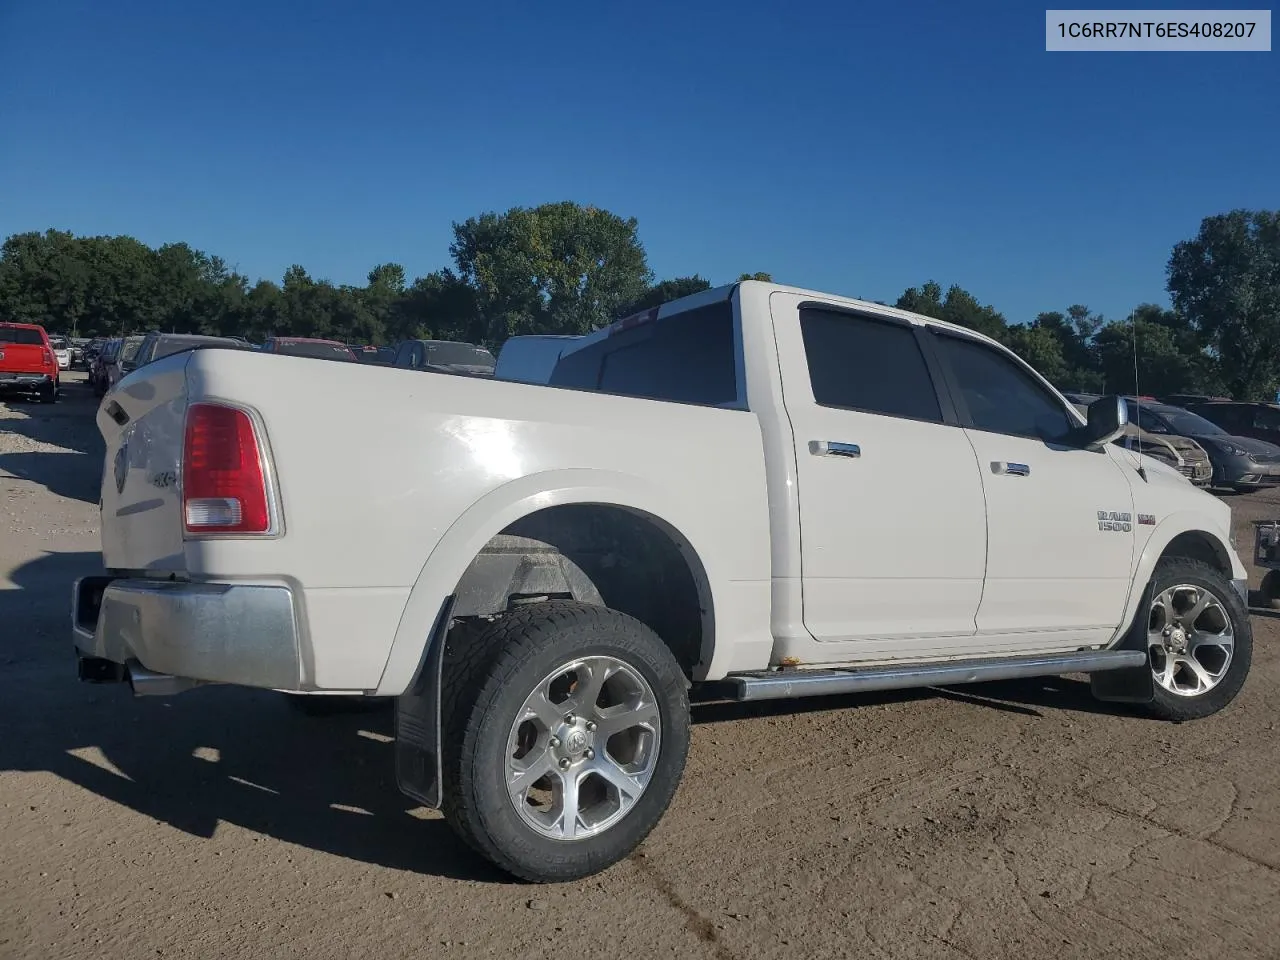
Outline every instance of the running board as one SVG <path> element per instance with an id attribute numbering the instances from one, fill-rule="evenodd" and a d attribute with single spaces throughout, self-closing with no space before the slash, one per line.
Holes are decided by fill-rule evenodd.
<path id="1" fill-rule="evenodd" d="M 741 701 L 796 698 L 800 697 L 962 684 L 1078 673 L 1090 673 L 1146 666 L 1146 651 L 1122 650 L 1100 650 L 1024 657 L 985 658 L 921 664 L 916 663 L 841 670 L 814 670 L 790 669 L 759 673 L 730 675 L 724 679 L 732 688 L 732 698 Z"/>

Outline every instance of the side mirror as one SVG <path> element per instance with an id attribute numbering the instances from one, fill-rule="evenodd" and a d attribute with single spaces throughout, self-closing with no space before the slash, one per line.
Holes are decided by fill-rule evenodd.
<path id="1" fill-rule="evenodd" d="M 1102 446 L 1115 440 L 1123 434 L 1129 421 L 1127 403 L 1122 396 L 1105 396 L 1090 404 L 1087 409 L 1087 424 L 1081 428 L 1078 435 L 1084 446 Z"/>

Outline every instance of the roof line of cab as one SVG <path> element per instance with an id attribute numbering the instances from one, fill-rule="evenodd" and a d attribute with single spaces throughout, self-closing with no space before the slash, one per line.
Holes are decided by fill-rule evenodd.
<path id="1" fill-rule="evenodd" d="M 859 312 L 901 320 L 917 325 L 929 325 L 970 336 L 990 344 L 999 345 L 997 341 L 973 329 L 899 308 L 816 290 L 757 280 L 743 280 L 698 292 L 625 317 L 582 337 L 570 352 L 575 352 L 608 337 L 639 325 L 697 308 L 730 299 L 738 288 L 765 288 L 771 293 L 776 292 L 808 297 L 850 308 Z"/>

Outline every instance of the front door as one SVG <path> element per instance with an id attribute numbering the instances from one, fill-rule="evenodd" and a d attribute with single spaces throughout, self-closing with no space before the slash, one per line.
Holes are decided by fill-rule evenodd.
<path id="1" fill-rule="evenodd" d="M 806 629 L 819 643 L 810 660 L 832 662 L 953 650 L 962 638 L 973 638 L 985 564 L 986 526 L 982 481 L 972 446 L 939 393 L 919 341 L 918 325 L 776 293 L 771 298 L 787 413 L 793 434 L 799 516 L 803 618 Z M 905 638 L 935 638 L 923 644 L 904 644 Z"/>
<path id="2" fill-rule="evenodd" d="M 1078 421 L 1069 414 L 1063 401 L 1027 366 L 1010 353 L 973 337 L 955 335 L 931 327 L 931 338 L 950 383 L 957 412 L 968 433 L 980 465 L 987 510 L 987 559 L 985 583 L 976 622 L 980 635 L 1061 631 L 1065 642 L 1105 642 L 1120 623 L 1129 593 L 1135 537 L 1131 487 L 1110 443 L 1106 449 L 1083 449 L 1072 440 Z"/>

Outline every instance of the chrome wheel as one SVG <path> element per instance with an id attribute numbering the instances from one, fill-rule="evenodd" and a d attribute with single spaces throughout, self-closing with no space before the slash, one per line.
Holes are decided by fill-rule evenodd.
<path id="1" fill-rule="evenodd" d="M 1231 619 L 1223 602 L 1205 587 L 1191 584 L 1180 584 L 1165 589 L 1154 598 L 1150 612 L 1148 635 L 1149 657 L 1156 684 L 1177 696 L 1192 697 L 1201 695 L 1215 688 L 1225 677 L 1231 664 L 1235 643 Z"/>
<path id="2" fill-rule="evenodd" d="M 643 794 L 657 764 L 661 735 L 661 720 L 656 698 L 650 685 L 638 671 L 621 660 L 605 655 L 572 660 L 546 676 L 528 696 L 511 727 L 508 739 L 506 780 L 509 798 L 525 822 L 545 836 L 560 840 L 579 840 L 604 832 L 626 816 Z"/>

